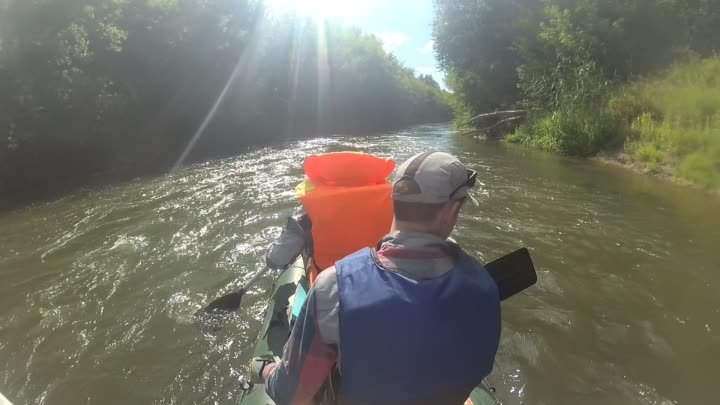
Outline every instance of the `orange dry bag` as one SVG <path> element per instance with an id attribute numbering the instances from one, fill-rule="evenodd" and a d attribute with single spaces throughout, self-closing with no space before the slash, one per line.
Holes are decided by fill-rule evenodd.
<path id="1" fill-rule="evenodd" d="M 374 247 L 380 239 L 390 231 L 393 215 L 391 187 L 387 180 L 395 166 L 395 162 L 368 154 L 352 152 L 338 152 L 311 156 L 306 159 L 304 166 L 308 180 L 298 185 L 296 191 L 301 202 L 312 223 L 313 253 L 310 280 L 312 284 L 318 272 L 334 265 L 336 261 L 364 247 Z"/>

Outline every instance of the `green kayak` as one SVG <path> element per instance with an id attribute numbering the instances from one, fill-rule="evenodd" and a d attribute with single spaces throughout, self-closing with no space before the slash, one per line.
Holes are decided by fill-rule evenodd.
<path id="1" fill-rule="evenodd" d="M 290 298 L 295 294 L 295 302 L 303 302 L 308 289 L 308 281 L 306 275 L 304 261 L 300 258 L 279 276 L 274 285 L 262 327 L 256 343 L 253 355 L 254 357 L 267 356 L 282 356 L 284 346 L 290 334 L 290 323 L 288 319 L 288 307 Z M 237 404 L 242 405 L 274 405 L 273 401 L 267 394 L 263 384 L 253 385 L 244 381 L 243 386 L 243 393 Z M 499 404 L 492 388 L 484 381 L 471 392 L 471 395 L 465 405 L 495 405 Z M 292 318 L 296 317 L 300 308 L 294 308 Z"/>

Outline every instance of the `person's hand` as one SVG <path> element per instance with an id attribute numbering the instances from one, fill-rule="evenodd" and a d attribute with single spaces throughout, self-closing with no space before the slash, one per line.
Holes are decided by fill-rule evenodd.
<path id="1" fill-rule="evenodd" d="M 250 381 L 254 384 L 264 384 L 263 371 L 266 366 L 270 363 L 274 363 L 275 359 L 271 356 L 262 356 L 253 358 L 249 367 L 249 377 Z"/>

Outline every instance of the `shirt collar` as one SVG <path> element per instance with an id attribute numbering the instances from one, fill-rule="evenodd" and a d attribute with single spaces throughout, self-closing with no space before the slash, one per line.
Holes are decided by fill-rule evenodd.
<path id="1" fill-rule="evenodd" d="M 385 247 L 391 247 L 415 250 L 440 250 L 449 254 L 453 252 L 450 242 L 433 234 L 413 231 L 405 231 L 395 230 L 383 238 L 378 244 L 378 249 Z"/>

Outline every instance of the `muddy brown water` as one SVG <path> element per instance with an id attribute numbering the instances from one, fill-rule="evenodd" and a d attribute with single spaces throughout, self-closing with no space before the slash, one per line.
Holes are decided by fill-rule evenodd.
<path id="1" fill-rule="evenodd" d="M 402 160 L 422 150 L 435 149 L 452 152 L 480 173 L 479 207 L 467 207 L 453 237 L 477 257 L 488 261 L 524 245 L 530 248 L 541 278 L 537 286 L 503 303 L 503 338 L 491 380 L 504 404 L 716 404 L 715 382 L 720 373 L 720 201 L 706 194 L 596 162 L 563 158 L 514 146 L 452 135 L 448 126 L 421 126 L 383 136 L 322 138 L 260 148 L 233 158 L 190 166 L 165 176 L 80 192 L 53 202 L 29 207 L 0 215 L 0 392 L 17 404 L 232 404 L 239 392 L 237 380 L 252 352 L 272 278 L 268 274 L 246 298 L 237 318 L 214 338 L 200 334 L 191 321 L 193 312 L 214 297 L 234 289 L 261 268 L 263 253 L 297 203 L 293 189 L 302 178 L 301 161 L 313 153 L 356 149 Z M 468 315 L 468 322 L 483 322 Z"/>

